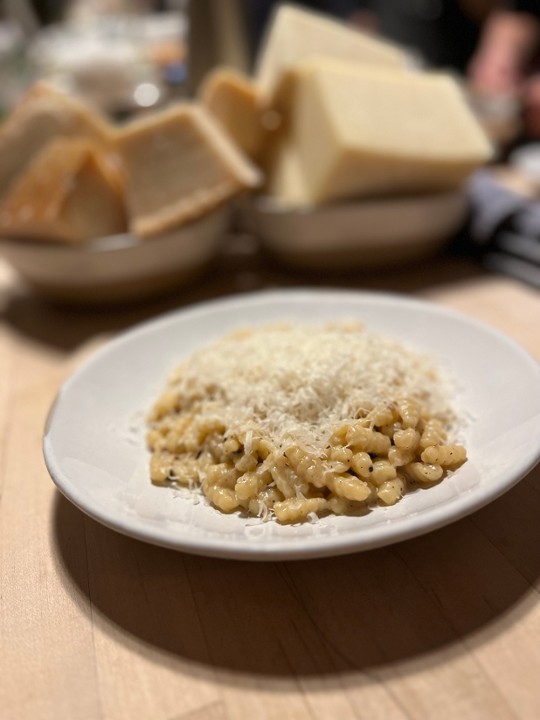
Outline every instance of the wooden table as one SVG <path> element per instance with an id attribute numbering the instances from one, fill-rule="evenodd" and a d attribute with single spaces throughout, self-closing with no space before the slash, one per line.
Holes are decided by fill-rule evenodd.
<path id="1" fill-rule="evenodd" d="M 266 564 L 213 560 L 161 549 L 121 536 L 85 516 L 57 493 L 41 459 L 41 433 L 48 408 L 60 384 L 90 352 L 120 330 L 145 317 L 204 298 L 277 285 L 329 284 L 328 279 L 285 272 L 253 253 L 248 240 L 234 240 L 219 266 L 197 285 L 165 300 L 126 310 L 85 312 L 52 307 L 18 286 L 9 269 L 0 265 L 0 484 L 1 489 L 0 546 L 1 610 L 0 715 L 7 720 L 238 720 L 443 720 L 540 718 L 540 466 L 501 499 L 468 518 L 429 535 L 380 550 L 332 559 Z M 540 359 L 540 293 L 511 280 L 486 274 L 470 261 L 442 257 L 428 266 L 335 278 L 332 285 L 407 292 L 462 311 L 500 328 Z"/>

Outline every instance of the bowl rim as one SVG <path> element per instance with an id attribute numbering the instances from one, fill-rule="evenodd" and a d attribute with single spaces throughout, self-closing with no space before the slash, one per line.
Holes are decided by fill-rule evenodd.
<path id="1" fill-rule="evenodd" d="M 20 237 L 11 237 L 0 234 L 0 247 L 21 249 L 39 253 L 62 252 L 69 254 L 98 254 L 112 252 L 166 240 L 176 236 L 180 238 L 186 233 L 217 217 L 226 216 L 229 212 L 228 205 L 222 205 L 203 215 L 168 231 L 148 238 L 141 237 L 129 230 L 122 233 L 93 238 L 79 243 L 68 243 L 45 238 L 41 239 Z"/>
<path id="2" fill-rule="evenodd" d="M 467 190 L 464 186 L 451 190 L 446 190 L 408 195 L 384 196 L 378 196 L 362 198 L 353 198 L 316 205 L 288 205 L 278 198 L 270 195 L 262 194 L 255 194 L 247 198 L 248 208 L 257 212 L 272 215 L 287 215 L 302 216 L 362 209 L 376 209 L 388 207 L 401 209 L 415 204 L 433 201 L 456 201 L 467 202 Z"/>

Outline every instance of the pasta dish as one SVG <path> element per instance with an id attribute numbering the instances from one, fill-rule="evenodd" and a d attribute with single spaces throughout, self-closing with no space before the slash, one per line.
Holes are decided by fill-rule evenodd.
<path id="1" fill-rule="evenodd" d="M 454 442 L 459 423 L 450 404 L 451 387 L 430 358 L 410 350 L 397 341 L 369 331 L 353 322 L 321 326 L 278 324 L 236 331 L 195 353 L 176 370 L 150 413 L 147 441 L 151 451 L 150 474 L 153 484 L 199 488 L 214 507 L 224 512 L 240 512 L 285 523 L 300 522 L 327 514 L 363 514 L 373 505 L 393 505 L 410 489 L 437 483 L 466 460 L 465 446 Z"/>

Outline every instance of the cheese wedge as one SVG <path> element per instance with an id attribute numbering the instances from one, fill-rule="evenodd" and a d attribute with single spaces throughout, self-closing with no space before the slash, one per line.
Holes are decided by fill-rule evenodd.
<path id="1" fill-rule="evenodd" d="M 397 73 L 380 68 L 357 66 L 336 61 L 317 59 L 301 63 L 292 74 L 294 90 L 288 110 L 288 143 L 296 153 L 305 201 L 312 204 L 347 198 L 441 191 L 456 188 L 477 168 L 492 157 L 492 148 L 480 126 L 470 110 L 458 85 L 451 76 L 440 73 Z M 286 187 L 280 182 L 279 193 L 285 198 L 297 195 L 298 180 Z M 269 187 L 276 186 L 276 180 L 269 177 Z M 273 168 L 274 175 L 284 170 Z"/>
<path id="2" fill-rule="evenodd" d="M 27 94 L 0 128 L 0 197 L 5 194 L 9 186 L 23 169 L 48 142 L 59 137 L 86 137 L 107 145 L 113 143 L 114 133 L 112 127 L 104 118 L 81 102 L 56 89 L 45 82 L 38 82 Z"/>
<path id="3" fill-rule="evenodd" d="M 150 236 L 175 228 L 206 213 L 245 189 L 255 187 L 261 183 L 261 173 L 238 149 L 216 122 L 204 109 L 189 103 L 184 103 L 132 122 L 118 132 L 118 150 L 125 168 L 128 210 L 132 228 L 138 236 Z"/>
<path id="4" fill-rule="evenodd" d="M 255 79 L 262 97 L 268 104 L 280 106 L 281 102 L 275 94 L 279 85 L 283 91 L 282 81 L 286 73 L 302 61 L 317 56 L 326 56 L 361 64 L 385 66 L 397 69 L 404 69 L 410 64 L 407 55 L 399 48 L 391 43 L 380 40 L 325 15 L 308 11 L 294 5 L 285 4 L 279 5 L 271 21 L 256 62 Z"/>
<path id="5" fill-rule="evenodd" d="M 126 230 L 126 219 L 118 168 L 111 163 L 110 156 L 102 152 L 102 147 L 94 142 L 82 139 L 57 139 L 45 146 L 21 174 L 0 208 L 0 234 L 5 237 L 19 237 L 76 244 L 94 238 L 118 234 Z"/>
<path id="6" fill-rule="evenodd" d="M 279 200 L 282 205 L 297 207 L 311 204 L 306 183 L 304 179 L 298 150 L 291 133 L 284 129 L 277 132 L 268 145 L 261 159 L 261 165 L 265 173 L 264 193 Z"/>
<path id="7" fill-rule="evenodd" d="M 202 104 L 221 126 L 239 148 L 250 158 L 258 158 L 268 138 L 269 133 L 264 126 L 264 110 L 255 83 L 249 77 L 238 71 L 226 68 L 218 68 L 207 75 L 200 87 L 199 97 Z"/>

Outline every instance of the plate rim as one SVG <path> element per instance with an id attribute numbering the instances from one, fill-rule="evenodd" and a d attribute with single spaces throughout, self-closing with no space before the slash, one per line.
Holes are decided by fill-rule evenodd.
<path id="1" fill-rule="evenodd" d="M 466 491 L 451 502 L 432 508 L 423 515 L 404 517 L 396 525 L 382 524 L 370 529 L 368 541 L 355 533 L 296 540 L 292 548 L 283 547 L 282 537 L 258 546 L 225 537 L 219 541 L 213 538 L 198 538 L 194 541 L 184 537 L 172 537 L 165 526 L 161 528 L 146 526 L 138 519 L 134 524 L 129 517 L 116 518 L 104 508 L 84 502 L 77 488 L 77 482 L 59 469 L 49 436 L 64 395 L 95 363 L 149 329 L 158 329 L 180 318 L 195 318 L 214 309 L 230 310 L 236 307 L 266 302 L 271 299 L 311 301 L 321 297 L 378 304 L 398 302 L 402 305 L 423 310 L 457 320 L 491 336 L 508 346 L 521 357 L 540 378 L 540 362 L 515 340 L 493 326 L 457 310 L 440 305 L 432 301 L 394 292 L 343 290 L 332 288 L 275 288 L 231 295 L 198 303 L 173 310 L 138 323 L 108 341 L 81 364 L 61 385 L 50 407 L 43 430 L 42 451 L 47 470 L 58 490 L 81 511 L 101 524 L 130 537 L 163 547 L 192 554 L 228 559 L 259 561 L 264 560 L 298 560 L 341 555 L 384 547 L 428 533 L 450 524 L 480 509 L 508 491 L 524 478 L 540 462 L 540 442 L 536 451 L 521 457 L 507 482 Z"/>

